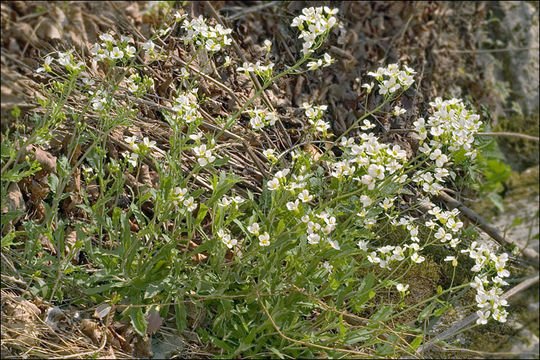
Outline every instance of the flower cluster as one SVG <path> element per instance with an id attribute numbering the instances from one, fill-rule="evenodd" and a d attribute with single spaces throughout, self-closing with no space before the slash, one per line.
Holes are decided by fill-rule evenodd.
<path id="1" fill-rule="evenodd" d="M 194 211 L 197 207 L 197 204 L 192 196 L 188 197 L 186 197 L 188 191 L 187 188 L 175 187 L 173 190 L 171 197 L 171 200 L 174 205 L 177 206 L 182 203 L 187 209 L 190 212 Z"/>
<path id="2" fill-rule="evenodd" d="M 255 64 L 247 62 L 244 62 L 242 66 L 236 69 L 237 72 L 242 72 L 246 74 L 253 72 L 264 80 L 269 80 L 272 76 L 273 71 L 274 63 L 270 62 L 270 63 L 266 65 L 262 65 L 260 61 L 257 61 Z"/>
<path id="3" fill-rule="evenodd" d="M 234 209 L 238 209 L 238 206 L 244 202 L 245 202 L 245 199 L 240 196 L 228 197 L 229 196 L 224 196 L 218 201 L 218 205 L 222 207 L 226 208 L 232 205 L 234 205 Z"/>
<path id="4" fill-rule="evenodd" d="M 57 52 L 58 57 L 57 62 L 59 65 L 64 66 L 66 70 L 72 73 L 78 73 L 82 71 L 85 66 L 83 62 L 75 62 L 72 51 L 66 52 Z M 44 61 L 43 66 L 37 69 L 36 72 L 39 73 L 46 71 L 47 72 L 52 72 L 51 65 L 54 60 L 53 56 L 47 56 Z"/>
<path id="5" fill-rule="evenodd" d="M 179 93 L 174 102 L 172 109 L 175 113 L 172 119 L 175 124 L 180 124 L 185 123 L 189 124 L 201 119 L 201 117 L 198 109 L 197 96 L 198 89 L 195 88 L 190 91 Z"/>
<path id="6" fill-rule="evenodd" d="M 126 80 L 126 84 L 128 91 L 138 96 L 145 94 L 148 90 L 154 86 L 154 82 L 153 78 L 143 75 L 143 77 L 136 73 L 132 73 Z"/>
<path id="7" fill-rule="evenodd" d="M 106 108 L 106 106 L 111 100 L 114 101 L 114 99 L 110 99 L 110 95 L 104 90 L 99 89 L 94 93 L 93 91 L 89 91 L 89 94 L 93 96 L 91 100 L 92 104 L 92 108 L 97 111 L 104 111 Z"/>
<path id="8" fill-rule="evenodd" d="M 229 233 L 222 229 L 219 229 L 217 232 L 218 238 L 230 249 L 233 247 L 238 244 L 238 240 L 231 237 L 230 233 Z"/>
<path id="9" fill-rule="evenodd" d="M 137 164 L 139 156 L 145 156 L 151 152 L 155 148 L 156 142 L 150 140 L 146 137 L 144 137 L 142 142 L 139 142 L 136 136 L 126 137 L 124 140 L 131 148 L 133 152 L 131 153 L 127 151 L 123 152 L 122 154 L 126 159 L 128 163 L 135 167 Z"/>
<path id="10" fill-rule="evenodd" d="M 323 105 L 317 106 L 307 103 L 303 103 L 302 108 L 305 110 L 305 114 L 308 119 L 310 123 L 316 131 L 322 133 L 324 137 L 328 137 L 329 135 L 327 131 L 330 127 L 330 124 L 322 119 L 322 117 L 327 108 L 327 105 Z"/>
<path id="11" fill-rule="evenodd" d="M 393 94 L 400 89 L 407 90 L 414 82 L 413 75 L 417 72 L 405 65 L 401 70 L 398 64 L 390 64 L 385 68 L 379 67 L 376 72 L 368 72 L 368 75 L 374 77 L 379 83 L 379 93 L 385 96 Z M 366 87 L 371 91 L 371 84 Z"/>
<path id="12" fill-rule="evenodd" d="M 477 311 L 478 317 L 477 324 L 485 324 L 490 315 L 496 320 L 500 322 L 505 322 L 508 314 L 504 307 L 508 306 L 507 301 L 501 297 L 503 293 L 501 287 L 509 284 L 503 279 L 510 276 L 510 272 L 505 268 L 509 255 L 505 253 L 497 255 L 484 244 L 479 245 L 474 241 L 467 249 L 460 251 L 463 253 L 468 253 L 469 257 L 475 260 L 475 264 L 470 271 L 481 273 L 473 279 L 475 280 L 470 285 L 477 291 L 476 300 L 478 308 L 481 309 Z M 497 274 L 489 280 L 487 275 L 494 272 Z M 489 288 L 490 282 L 492 286 Z"/>
<path id="13" fill-rule="evenodd" d="M 294 18 L 291 24 L 291 27 L 296 27 L 302 32 L 299 36 L 303 41 L 302 51 L 304 55 L 311 53 L 319 47 L 324 37 L 329 31 L 337 23 L 337 19 L 334 15 L 338 12 L 338 8 L 331 9 L 327 7 L 312 7 L 302 9 L 302 14 Z"/>
<path id="14" fill-rule="evenodd" d="M 265 247 L 270 245 L 270 236 L 268 232 L 266 232 L 262 233 L 260 225 L 256 222 L 254 222 L 246 228 L 252 234 L 258 237 L 259 241 L 259 245 Z"/>
<path id="15" fill-rule="evenodd" d="M 123 36 L 120 37 L 120 41 L 116 40 L 112 35 L 106 33 L 99 36 L 102 41 L 101 45 L 96 42 L 90 51 L 96 61 L 111 60 L 109 61 L 124 60 L 128 60 L 136 55 L 136 48 L 129 43 L 133 43 L 130 38 Z"/>
<path id="16" fill-rule="evenodd" d="M 200 145 L 193 148 L 193 150 L 196 156 L 197 156 L 197 160 L 200 166 L 203 167 L 213 162 L 216 158 L 213 154 L 211 148 L 207 148 L 207 144 L 200 144 Z"/>
<path id="17" fill-rule="evenodd" d="M 389 174 L 394 176 L 394 180 L 398 182 L 403 183 L 407 178 L 406 174 L 401 175 L 404 164 L 407 159 L 406 152 L 398 145 L 392 146 L 379 142 L 377 137 L 370 133 L 362 133 L 360 136 L 360 144 L 356 144 L 353 138 L 342 140 L 341 146 L 344 151 L 344 155 L 339 167 L 330 174 L 334 177 L 339 178 L 355 175 L 353 179 L 367 186 L 368 190 L 372 190 L 376 188 L 377 183 L 385 180 Z"/>
<path id="18" fill-rule="evenodd" d="M 304 203 L 312 200 L 312 198 L 307 190 L 304 190 L 307 185 L 305 177 L 303 175 L 295 174 L 292 175 L 291 179 L 286 179 L 291 169 L 285 168 L 287 169 L 281 170 L 276 172 L 272 180 L 268 181 L 267 188 L 271 191 L 281 190 L 282 189 L 287 190 L 294 195 L 296 190 L 303 190 L 298 196 L 298 200 Z M 291 210 L 295 210 L 299 207 L 297 202 L 296 204 L 291 202 L 286 205 Z M 305 170 L 303 168 L 301 171 Z"/>
<path id="19" fill-rule="evenodd" d="M 266 111 L 267 110 L 261 109 L 256 108 L 249 110 L 245 111 L 250 115 L 250 124 L 254 130 L 259 130 L 267 126 L 274 126 L 278 118 L 275 113 Z"/>
<path id="20" fill-rule="evenodd" d="M 429 143 L 429 147 L 425 144 L 423 148 L 425 153 L 430 153 L 430 158 L 433 156 L 439 157 L 441 152 L 440 148 L 444 145 L 448 146 L 449 151 L 453 153 L 462 149 L 467 152 L 464 154 L 474 159 L 476 152 L 472 147 L 474 140 L 474 134 L 479 131 L 482 124 L 479 115 L 475 114 L 467 109 L 461 100 L 455 98 L 444 101 L 438 97 L 434 102 L 430 102 L 432 113 L 427 122 L 423 118 L 419 118 L 413 125 L 418 134 L 422 143 L 427 142 L 428 134 L 432 137 Z M 435 155 L 431 154 L 431 151 L 438 153 Z"/>
<path id="21" fill-rule="evenodd" d="M 228 36 L 232 33 L 232 29 L 225 28 L 219 24 L 215 26 L 207 24 L 207 21 L 202 15 L 197 18 L 194 18 L 190 21 L 184 20 L 181 27 L 187 32 L 183 39 L 185 43 L 195 43 L 195 45 L 206 48 L 206 50 L 213 52 L 219 51 L 224 47 L 231 44 L 232 38 Z"/>
<path id="22" fill-rule="evenodd" d="M 330 237 L 331 233 L 335 230 L 337 223 L 337 219 L 326 212 L 323 211 L 317 214 L 313 212 L 302 217 L 302 222 L 306 224 L 307 240 L 309 244 L 314 245 L 318 244 L 320 240 L 324 240 L 333 248 L 340 251 L 340 246 L 338 242 Z M 307 190 L 303 191 L 307 193 Z"/>
<path id="23" fill-rule="evenodd" d="M 316 61 L 312 61 L 307 63 L 308 69 L 313 71 L 321 67 L 327 67 L 329 66 L 336 61 L 336 60 L 332 58 L 329 54 L 325 53 L 323 56 L 323 59 L 319 59 Z"/>

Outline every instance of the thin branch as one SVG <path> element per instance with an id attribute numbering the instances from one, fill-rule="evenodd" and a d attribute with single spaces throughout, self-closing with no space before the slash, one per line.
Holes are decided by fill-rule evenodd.
<path id="1" fill-rule="evenodd" d="M 516 51 L 514 52 L 533 50 L 537 50 L 540 48 L 538 47 L 525 47 L 515 48 L 507 47 L 509 48 L 493 49 L 434 49 L 433 52 L 442 52 L 465 53 L 486 53 L 507 52 L 511 52 Z"/>
<path id="2" fill-rule="evenodd" d="M 479 132 L 475 134 L 478 136 L 497 136 L 512 137 L 516 137 L 528 140 L 539 141 L 540 141 L 540 138 L 538 137 L 524 134 L 511 132 Z"/>
<path id="3" fill-rule="evenodd" d="M 254 6 L 249 7 L 244 9 L 233 15 L 224 18 L 228 21 L 231 21 L 239 18 L 249 13 L 256 12 L 258 12 L 268 7 L 271 7 L 277 5 L 281 3 L 281 1 L 270 1 L 272 2 L 267 2 L 260 5 Z"/>
<path id="4" fill-rule="evenodd" d="M 538 137 L 525 134 L 518 133 L 512 132 L 478 132 L 474 135 L 483 137 L 490 136 L 515 137 L 516 137 L 528 140 L 536 141 L 540 141 L 540 138 Z M 391 129 L 386 132 L 386 134 L 399 133 L 407 133 L 412 132 L 417 133 L 417 130 L 413 129 Z"/>
<path id="5" fill-rule="evenodd" d="M 515 240 L 503 235 L 500 231 L 486 222 L 483 217 L 467 207 L 464 204 L 442 191 L 437 195 L 452 208 L 458 208 L 463 215 L 481 229 L 488 235 L 502 246 L 508 247 L 511 245 L 519 247 L 523 255 L 529 263 L 537 268 L 539 267 L 539 254 L 534 249 L 521 247 Z"/>

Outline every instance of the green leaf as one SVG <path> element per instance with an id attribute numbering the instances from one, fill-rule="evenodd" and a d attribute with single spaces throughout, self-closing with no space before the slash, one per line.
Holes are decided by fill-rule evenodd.
<path id="1" fill-rule="evenodd" d="M 2 248 L 15 245 L 19 245 L 23 243 L 20 242 L 16 243 L 13 242 L 13 240 L 16 236 L 25 234 L 25 231 L 15 231 L 17 232 L 12 232 L 7 234 L 6 236 L 2 237 L 1 244 L 1 246 Z"/>
<path id="2" fill-rule="evenodd" d="M 199 207 L 199 208 L 196 220 L 195 221 L 195 226 L 199 226 L 202 222 L 206 215 L 208 211 L 208 207 L 203 203 L 201 203 Z"/>
<path id="3" fill-rule="evenodd" d="M 161 283 L 157 284 L 155 283 L 151 283 L 153 284 L 149 284 L 146 288 L 144 296 L 145 299 L 151 298 L 155 296 L 160 293 L 163 289 L 163 287 Z"/>
<path id="4" fill-rule="evenodd" d="M 495 205 L 500 212 L 504 212 L 504 206 L 503 199 L 499 194 L 495 193 L 492 193 L 488 195 L 489 200 Z"/>
<path id="5" fill-rule="evenodd" d="M 177 328 L 177 329 L 180 333 L 184 331 L 187 327 L 187 315 L 186 308 L 185 304 L 180 297 L 177 297 L 175 307 L 175 317 Z"/>
<path id="6" fill-rule="evenodd" d="M 383 322 L 387 320 L 391 315 L 393 311 L 393 309 L 391 305 L 384 305 L 371 317 L 371 321 L 370 322 L 374 323 L 379 322 Z"/>
<path id="7" fill-rule="evenodd" d="M 415 350 L 419 349 L 418 348 L 421 344 L 423 339 L 423 335 L 418 335 L 411 343 L 411 347 Z"/>
<path id="8" fill-rule="evenodd" d="M 277 358 L 284 359 L 285 357 L 285 355 L 280 352 L 280 351 L 273 347 L 269 347 L 270 351 L 271 351 L 279 357 Z"/>
<path id="9" fill-rule="evenodd" d="M 131 323 L 136 332 L 141 336 L 143 336 L 146 334 L 147 326 L 147 322 L 145 318 L 141 307 L 136 307 L 138 308 L 131 308 L 130 311 L 130 315 Z"/>

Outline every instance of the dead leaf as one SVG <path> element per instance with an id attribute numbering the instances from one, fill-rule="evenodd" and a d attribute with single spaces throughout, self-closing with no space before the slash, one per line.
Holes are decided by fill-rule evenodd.
<path id="1" fill-rule="evenodd" d="M 46 209 L 42 199 L 36 204 L 34 204 L 33 214 L 32 212 L 31 218 L 35 219 L 37 223 L 42 223 L 44 220 L 46 216 Z"/>
<path id="2" fill-rule="evenodd" d="M 23 195 L 17 183 L 11 183 L 8 189 L 6 200 L 6 205 L 2 209 L 2 214 L 13 211 L 19 211 L 26 212 L 26 205 L 24 201 Z"/>
<path id="3" fill-rule="evenodd" d="M 69 255 L 71 250 L 69 249 L 75 249 L 75 247 L 77 240 L 77 231 L 73 229 L 73 230 L 67 232 L 66 241 L 65 239 L 66 247 L 65 251 L 66 255 Z M 73 255 L 72 260 L 76 265 L 78 262 L 80 250 L 76 249 L 74 254 Z"/>
<path id="4" fill-rule="evenodd" d="M 103 331 L 100 328 L 99 324 L 91 320 L 87 319 L 83 319 L 81 322 L 80 329 L 83 333 L 89 337 L 94 343 L 99 344 L 103 335 Z"/>
<path id="5" fill-rule="evenodd" d="M 76 168 L 73 172 L 72 176 L 69 181 L 64 191 L 67 193 L 71 193 L 68 198 L 62 201 L 62 209 L 67 213 L 76 213 L 79 209 L 76 205 L 82 204 L 81 179 L 81 168 Z"/>
<path id="6" fill-rule="evenodd" d="M 26 150 L 29 154 L 31 159 L 35 159 L 41 166 L 42 171 L 49 173 L 51 172 L 56 173 L 56 157 L 38 147 L 33 145 L 29 145 Z"/>
<path id="7" fill-rule="evenodd" d="M 152 179 L 148 165 L 144 164 L 140 167 L 140 172 L 139 179 L 142 183 L 147 185 L 148 187 L 152 187 Z"/>
<path id="8" fill-rule="evenodd" d="M 110 311 L 112 307 L 108 304 L 100 304 L 96 309 L 93 315 L 95 318 L 102 319 L 109 314 Z"/>
<path id="9" fill-rule="evenodd" d="M 151 335 L 155 334 L 159 329 L 163 322 L 162 318 L 160 316 L 158 311 L 154 310 L 150 310 L 147 316 L 147 321 L 148 323 L 147 328 L 147 332 Z"/>
<path id="10" fill-rule="evenodd" d="M 65 313 L 58 307 L 56 306 L 48 309 L 46 313 L 47 314 L 46 316 L 45 323 L 51 327 L 55 330 L 59 330 L 58 325 L 60 321 L 66 317 Z"/>
<path id="11" fill-rule="evenodd" d="M 39 26 L 36 31 L 36 35 L 43 40 L 50 41 L 56 39 L 60 40 L 62 37 L 61 33 L 61 29 L 56 23 L 49 19 L 45 19 Z"/>
<path id="12" fill-rule="evenodd" d="M 315 162 L 319 160 L 319 159 L 322 155 L 321 151 L 311 144 L 306 144 L 304 148 L 304 152 L 305 150 L 311 157 Z"/>

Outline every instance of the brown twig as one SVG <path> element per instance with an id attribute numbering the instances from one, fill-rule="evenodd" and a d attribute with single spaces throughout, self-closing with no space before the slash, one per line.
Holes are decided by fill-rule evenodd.
<path id="1" fill-rule="evenodd" d="M 511 137 L 515 137 L 525 139 L 525 140 L 540 141 L 539 137 L 532 136 L 530 135 L 512 132 L 478 132 L 474 135 L 484 137 L 492 136 Z M 391 129 L 386 132 L 386 134 L 399 133 L 406 133 L 413 132 L 417 133 L 417 130 L 413 129 Z"/>

